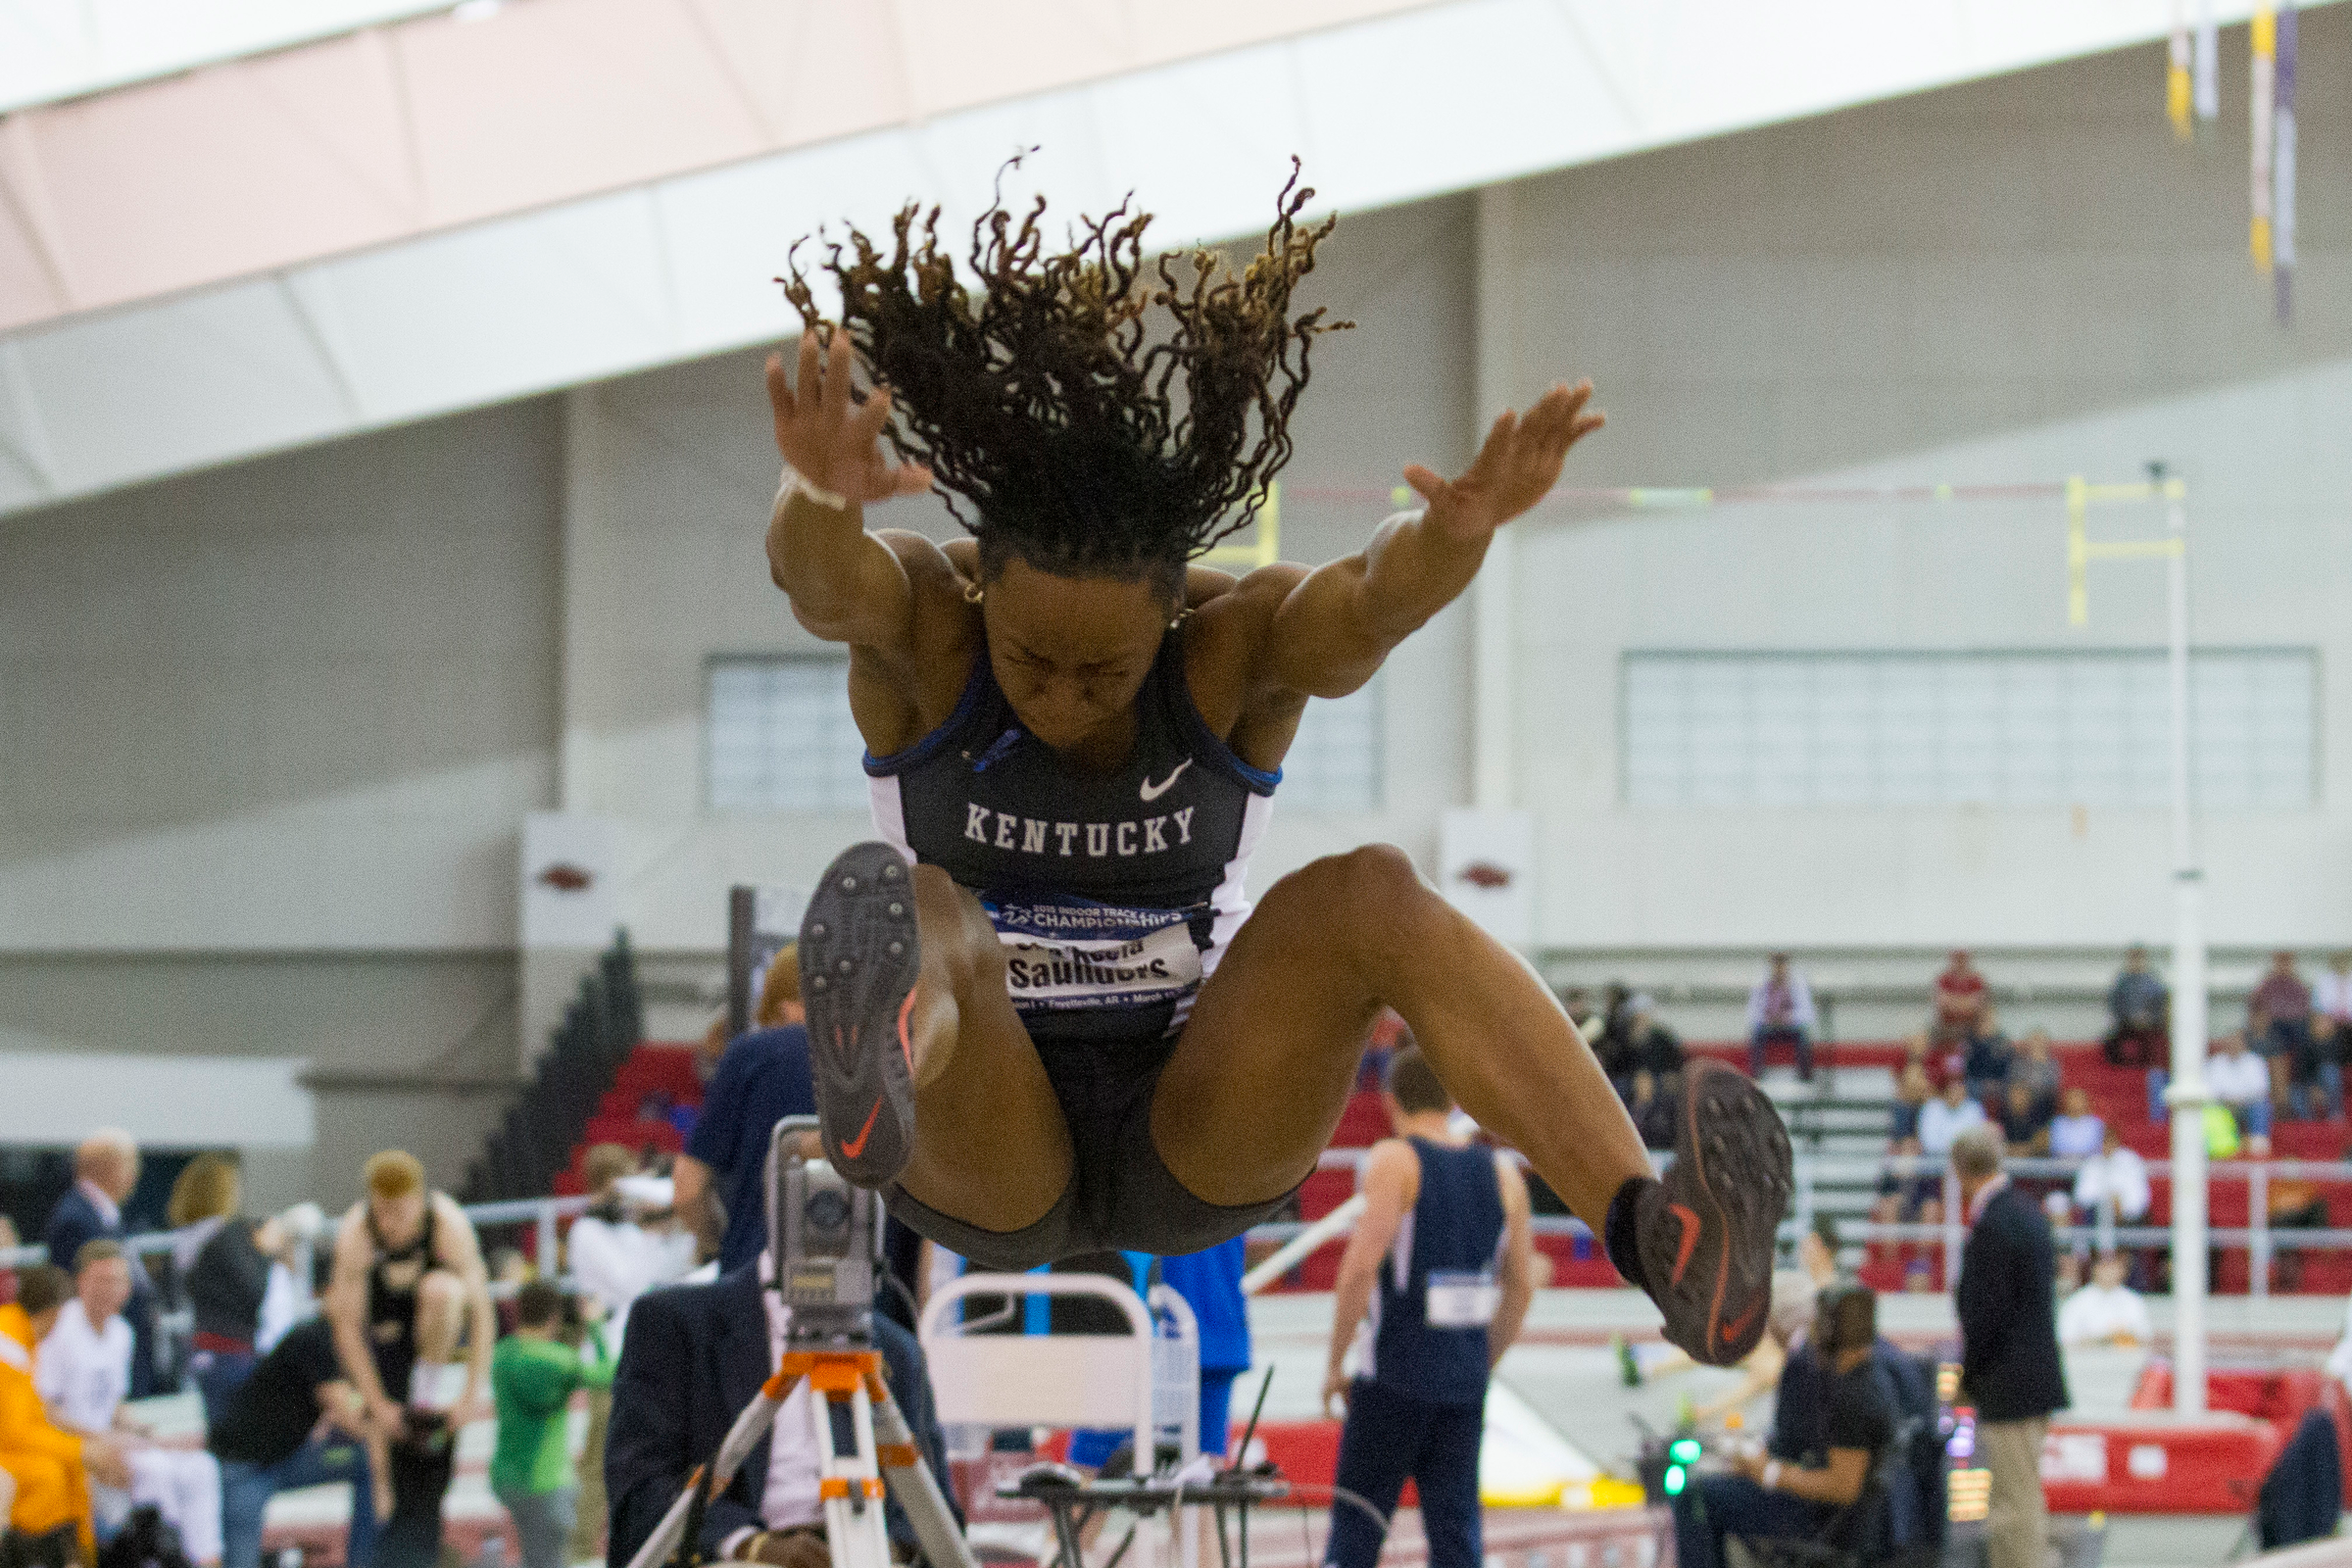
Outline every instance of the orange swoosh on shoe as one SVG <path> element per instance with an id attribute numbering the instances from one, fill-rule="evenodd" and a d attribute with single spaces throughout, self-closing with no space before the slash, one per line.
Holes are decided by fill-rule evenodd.
<path id="1" fill-rule="evenodd" d="M 1702 1228 L 1700 1219 L 1691 1208 L 1680 1203 L 1670 1203 L 1669 1209 L 1682 1225 L 1682 1235 L 1669 1286 L 1679 1285 L 1690 1260 Z"/>
<path id="2" fill-rule="evenodd" d="M 878 1098 L 856 1139 L 844 1141 L 841 1147 L 845 1156 L 854 1160 L 860 1156 L 874 1127 L 882 1102 Z"/>
<path id="3" fill-rule="evenodd" d="M 1718 1343 L 1728 1345 L 1737 1342 L 1753 1320 L 1757 1312 L 1761 1311 L 1766 1303 L 1763 1298 L 1751 1304 L 1747 1311 L 1732 1322 L 1719 1326 Z"/>
<path id="4" fill-rule="evenodd" d="M 898 1019 L 898 1036 L 904 1056 L 910 1072 L 912 1068 L 910 1043 L 908 1033 L 908 1019 L 916 993 L 910 988 L 900 1009 Z"/>

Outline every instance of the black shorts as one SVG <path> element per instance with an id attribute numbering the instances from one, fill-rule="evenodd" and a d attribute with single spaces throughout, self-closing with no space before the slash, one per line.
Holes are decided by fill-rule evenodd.
<path id="1" fill-rule="evenodd" d="M 992 1271 L 1022 1271 L 1084 1251 L 1136 1250 L 1162 1256 L 1186 1255 L 1216 1246 L 1286 1207 L 1297 1190 L 1253 1204 L 1211 1204 L 1185 1188 L 1161 1159 L 1150 1132 L 1153 1091 L 1177 1042 L 1168 1039 L 1148 1042 L 1040 1041 L 1035 1044 L 1062 1109 L 1074 1150 L 1070 1183 L 1044 1218 L 1015 1232 L 988 1231 L 942 1213 L 915 1200 L 894 1184 L 886 1192 L 889 1212 L 919 1234 Z"/>

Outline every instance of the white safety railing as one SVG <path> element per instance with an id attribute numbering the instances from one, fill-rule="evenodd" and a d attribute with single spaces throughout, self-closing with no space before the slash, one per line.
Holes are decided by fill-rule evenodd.
<path id="1" fill-rule="evenodd" d="M 560 1220 L 585 1211 L 591 1200 L 583 1195 L 509 1200 L 464 1205 L 463 1211 L 478 1230 L 527 1225 L 534 1231 L 536 1255 L 543 1260 L 557 1256 Z M 142 1256 L 172 1251 L 178 1239 L 176 1231 L 142 1233 L 122 1239 L 125 1250 Z M 50 1261 L 45 1244 L 33 1243 L 0 1249 L 0 1267 L 21 1267 Z M 301 1235 L 297 1240 L 290 1270 L 306 1288 L 314 1277 L 315 1238 Z M 493 1295 L 512 1294 L 512 1287 L 503 1292 L 494 1286 Z"/>
<path id="2" fill-rule="evenodd" d="M 2255 1298 L 2268 1297 L 2271 1265 L 2280 1250 L 2340 1250 L 2352 1249 L 2352 1229 L 2274 1225 L 2269 1218 L 2271 1184 L 2281 1181 L 2352 1186 L 2352 1162 L 2284 1159 L 2214 1161 L 2207 1167 L 2209 1188 L 2242 1182 L 2247 1189 L 2247 1224 L 2208 1228 L 2209 1241 L 2216 1250 L 2244 1250 L 2249 1253 L 2248 1291 Z M 1800 1155 L 1794 1161 L 1796 1182 L 1790 1226 L 1810 1226 L 1816 1186 L 1824 1180 L 1869 1181 L 1887 1173 L 1903 1179 L 1937 1178 L 1942 1215 L 1935 1224 L 1839 1219 L 1839 1237 L 1856 1241 L 1924 1241 L 1941 1244 L 1945 1279 L 1956 1279 L 1967 1227 L 1957 1178 L 1946 1162 L 1923 1156 L 1883 1157 Z M 2091 1211 L 2089 1223 L 2053 1224 L 2053 1237 L 2065 1244 L 2088 1242 L 2096 1250 L 2172 1245 L 2171 1226 L 2122 1224 L 2110 1194 Z M 2004 1161 L 2004 1173 L 2027 1182 L 2056 1179 L 2070 1187 L 2089 1159 L 2013 1157 Z M 2150 1183 L 2172 1177 L 2170 1159 L 2140 1161 Z"/>
<path id="3" fill-rule="evenodd" d="M 1838 1230 L 1842 1241 L 1936 1242 L 1944 1253 L 1944 1278 L 1956 1279 L 1966 1230 L 1957 1178 L 1945 1161 L 1920 1156 L 1799 1155 L 1793 1157 L 1794 1192 L 1780 1236 L 1790 1244 L 1810 1228 L 1822 1185 L 1876 1184 L 1881 1175 L 1937 1178 L 1943 1217 L 1936 1223 L 1879 1222 L 1840 1214 Z M 2352 1186 L 2352 1162 L 2267 1159 L 2219 1161 L 2208 1166 L 2211 1184 L 2245 1183 L 2248 1190 L 2248 1224 L 2207 1230 L 2213 1247 L 2249 1252 L 2249 1292 L 2267 1298 L 2272 1263 L 2281 1250 L 2352 1250 L 2352 1229 L 2273 1225 L 2268 1215 L 2271 1184 L 2282 1180 Z M 1321 1247 L 1346 1238 L 1361 1205 L 1308 1222 L 1276 1222 L 1253 1227 L 1250 1237 L 1287 1244 L 1250 1272 L 1259 1289 L 1269 1286 Z M 2109 1198 L 2091 1211 L 2089 1223 L 2054 1224 L 2053 1236 L 2066 1245 L 2086 1241 L 2096 1250 L 2171 1246 L 2170 1226 L 2122 1224 Z M 2003 1162 L 2006 1174 L 2023 1181 L 2061 1179 L 2070 1187 L 2087 1159 L 2014 1157 Z M 1536 1235 L 1590 1236 L 1590 1228 L 1574 1216 L 1536 1215 L 1530 1225 Z M 1317 1169 L 1361 1172 L 1369 1149 L 1334 1149 L 1321 1154 Z M 2170 1160 L 2141 1161 L 2150 1182 L 2171 1177 Z M 1672 1156 L 1653 1152 L 1653 1159 L 1661 1170 Z"/>

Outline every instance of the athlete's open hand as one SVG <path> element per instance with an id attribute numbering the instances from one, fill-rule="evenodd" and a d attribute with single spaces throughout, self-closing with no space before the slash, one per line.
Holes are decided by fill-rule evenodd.
<path id="1" fill-rule="evenodd" d="M 1467 541 L 1483 538 L 1536 505 L 1557 480 L 1568 448 L 1605 422 L 1603 414 L 1586 409 L 1593 388 L 1589 378 L 1573 387 L 1558 383 L 1523 415 L 1508 412 L 1498 417 L 1469 470 L 1450 482 L 1421 465 L 1406 467 L 1403 478 L 1428 502 L 1428 523 L 1445 536 Z"/>
<path id="2" fill-rule="evenodd" d="M 818 331 L 805 331 L 800 342 L 797 377 L 788 383 L 780 352 L 770 355 L 764 369 L 777 445 L 786 462 L 811 484 L 859 504 L 929 490 L 933 478 L 926 466 L 892 463 L 880 447 L 879 436 L 891 414 L 888 389 L 876 388 L 859 402 L 853 401 L 853 363 L 849 334 L 837 327 L 830 332 L 830 352 L 820 349 Z"/>

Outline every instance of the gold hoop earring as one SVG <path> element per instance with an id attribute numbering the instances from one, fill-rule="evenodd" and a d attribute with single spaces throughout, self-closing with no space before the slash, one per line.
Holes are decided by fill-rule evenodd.
<path id="1" fill-rule="evenodd" d="M 983 603 L 984 589 L 977 581 L 965 583 L 962 596 L 965 603 L 977 607 Z"/>
<path id="2" fill-rule="evenodd" d="M 1180 610 L 1168 623 L 1168 630 L 1178 630 L 1194 613 L 1193 608 L 1188 606 Z"/>

